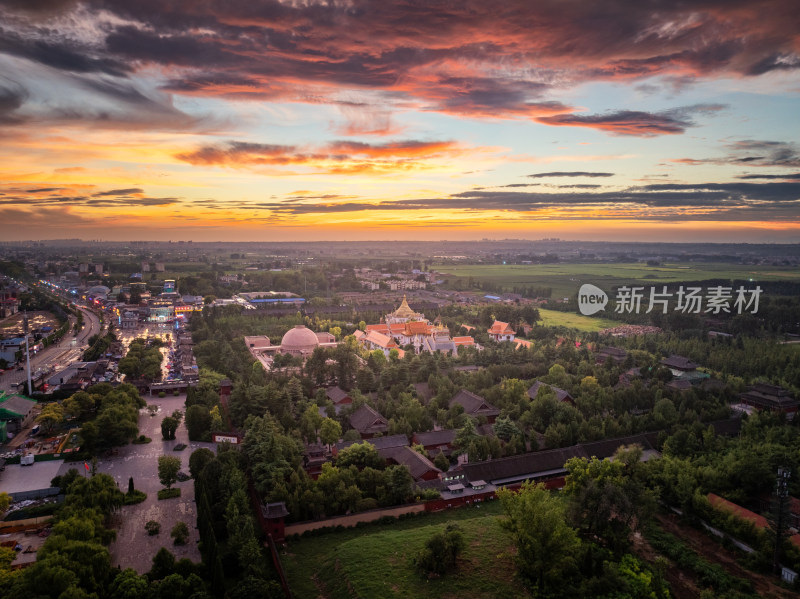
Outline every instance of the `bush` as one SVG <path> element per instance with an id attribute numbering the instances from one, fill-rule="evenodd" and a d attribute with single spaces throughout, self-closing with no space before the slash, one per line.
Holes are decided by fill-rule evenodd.
<path id="1" fill-rule="evenodd" d="M 159 398 L 164 398 L 166 397 L 166 393 L 164 391 L 160 391 L 158 395 Z"/>
<path id="2" fill-rule="evenodd" d="M 153 440 L 145 435 L 141 435 L 131 442 L 134 444 L 145 444 L 149 443 Z"/>
<path id="3" fill-rule="evenodd" d="M 181 493 L 181 488 L 171 488 L 169 489 L 163 489 L 158 491 L 158 499 L 161 500 L 177 497 L 180 497 Z"/>
<path id="4" fill-rule="evenodd" d="M 154 520 L 149 520 L 145 525 L 145 529 L 151 537 L 159 534 L 160 530 L 160 523 Z"/>
<path id="5" fill-rule="evenodd" d="M 448 524 L 443 532 L 437 533 L 426 542 L 425 547 L 412 558 L 412 562 L 418 571 L 423 574 L 440 576 L 455 567 L 458 557 L 465 547 L 465 543 L 460 528 L 455 524 Z"/>
<path id="6" fill-rule="evenodd" d="M 174 540 L 174 544 L 179 545 L 183 545 L 187 543 L 189 538 L 189 530 L 187 525 L 183 522 L 179 520 L 174 526 L 171 531 L 171 536 Z"/>
<path id="7" fill-rule="evenodd" d="M 124 505 L 132 505 L 137 504 L 143 502 L 147 498 L 147 494 L 139 490 L 135 490 L 131 493 L 126 494 L 123 501 Z"/>

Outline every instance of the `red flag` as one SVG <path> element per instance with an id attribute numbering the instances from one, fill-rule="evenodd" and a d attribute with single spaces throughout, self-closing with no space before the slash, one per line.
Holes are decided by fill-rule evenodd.
<path id="1" fill-rule="evenodd" d="M 85 469 L 88 471 L 90 470 L 90 466 L 89 468 L 88 463 L 84 462 Z"/>

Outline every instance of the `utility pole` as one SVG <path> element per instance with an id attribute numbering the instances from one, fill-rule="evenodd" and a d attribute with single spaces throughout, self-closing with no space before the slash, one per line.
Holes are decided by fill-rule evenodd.
<path id="1" fill-rule="evenodd" d="M 27 389 L 28 393 L 28 396 L 32 396 L 33 388 L 32 390 L 31 371 L 30 361 L 29 340 L 29 323 L 27 315 L 27 311 L 24 312 L 23 319 L 23 330 L 25 338 L 26 351 L 27 371 L 27 381 L 28 385 Z"/>
<path id="2" fill-rule="evenodd" d="M 773 500 L 773 516 L 776 536 L 773 563 L 774 570 L 776 574 L 781 575 L 781 570 L 780 561 L 782 550 L 782 544 L 785 534 L 787 526 L 788 498 L 788 482 L 791 476 L 791 470 L 787 468 L 779 467 L 777 473 L 775 493 Z"/>

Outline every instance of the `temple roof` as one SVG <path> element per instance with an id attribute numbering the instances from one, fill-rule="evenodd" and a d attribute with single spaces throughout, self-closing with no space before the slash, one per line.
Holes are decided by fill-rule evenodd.
<path id="1" fill-rule="evenodd" d="M 406 296 L 404 294 L 402 302 L 398 309 L 391 315 L 397 318 L 414 318 L 418 316 L 418 313 L 414 312 L 410 307 L 407 302 Z"/>

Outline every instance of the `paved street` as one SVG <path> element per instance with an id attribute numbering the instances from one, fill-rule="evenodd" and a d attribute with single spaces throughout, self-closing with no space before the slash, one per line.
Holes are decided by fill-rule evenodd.
<path id="1" fill-rule="evenodd" d="M 57 365 L 57 369 L 62 369 L 72 362 L 79 360 L 83 350 L 86 346 L 89 337 L 100 332 L 101 328 L 99 317 L 87 309 L 80 309 L 84 316 L 85 327 L 75 337 L 71 331 L 66 334 L 58 344 L 46 348 L 37 354 L 31 356 L 31 371 L 32 375 L 38 370 L 47 370 L 52 366 Z M 14 369 L 4 372 L 0 378 L 0 389 L 9 392 L 17 392 L 19 383 L 27 379 L 27 369 L 21 371 Z M 70 315 L 70 321 L 73 326 L 76 319 Z"/>
<path id="2" fill-rule="evenodd" d="M 191 452 L 200 447 L 206 447 L 215 452 L 214 443 L 190 443 L 183 420 L 173 441 L 162 441 L 160 426 L 162 419 L 176 410 L 184 411 L 185 395 L 166 398 L 146 397 L 147 403 L 159 405 L 160 411 L 152 418 L 145 409 L 140 413 L 139 422 L 140 433 L 152 439 L 151 443 L 144 445 L 128 445 L 118 449 L 118 455 L 98 461 L 98 472 L 104 472 L 114 476 L 123 492 L 127 490 L 129 476 L 133 476 L 136 488 L 147 493 L 149 497 L 141 504 L 123 507 L 113 518 L 118 539 L 110 545 L 112 564 L 123 568 L 131 567 L 141 574 L 148 571 L 152 564 L 152 558 L 161 546 L 167 547 L 179 559 L 185 556 L 196 562 L 201 561 L 197 544 L 199 537 L 196 527 L 196 509 L 194 501 L 193 480 L 175 484 L 181 491 L 181 497 L 161 501 L 157 500 L 157 491 L 162 488 L 157 476 L 157 458 L 162 455 L 170 455 L 182 458 L 182 471 L 188 474 L 188 463 Z M 184 521 L 190 529 L 190 539 L 187 545 L 175 546 L 169 533 L 177 521 Z M 161 525 L 161 533 L 156 536 L 149 536 L 143 527 L 148 520 L 157 520 Z M 173 446 L 183 442 L 189 446 L 181 452 L 173 451 Z"/>

